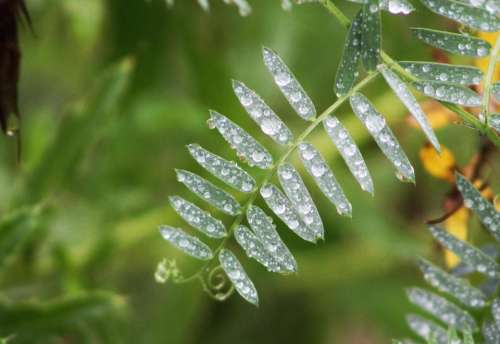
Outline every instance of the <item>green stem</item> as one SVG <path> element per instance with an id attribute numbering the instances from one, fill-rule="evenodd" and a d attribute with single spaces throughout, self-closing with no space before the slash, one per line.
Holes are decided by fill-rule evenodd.
<path id="1" fill-rule="evenodd" d="M 207 271 L 221 250 L 226 246 L 233 235 L 234 231 L 242 222 L 248 208 L 252 206 L 256 199 L 260 189 L 264 185 L 268 183 L 277 171 L 277 167 L 284 163 L 295 150 L 299 144 L 305 141 L 305 140 L 317 126 L 344 103 L 350 96 L 364 87 L 378 75 L 378 71 L 368 75 L 351 89 L 349 93 L 339 98 L 330 106 L 321 113 L 297 138 L 280 157 L 277 161 L 264 177 L 250 196 L 245 203 L 240 214 L 235 219 L 228 231 L 228 235 L 219 245 L 214 251 L 214 258 L 206 263 L 196 272 L 190 276 L 176 281 L 176 283 L 184 283 L 192 281 L 195 279 L 201 279 L 203 282 L 203 273 Z"/>
<path id="2" fill-rule="evenodd" d="M 495 45 L 491 52 L 488 65 L 487 73 L 484 80 L 483 94 L 482 113 L 484 116 L 485 124 L 488 125 L 489 113 L 489 106 L 490 102 L 491 88 L 493 81 L 493 77 L 497 61 L 497 57 L 499 57 L 500 53 L 500 35 L 498 35 L 496 41 Z"/>
<path id="3" fill-rule="evenodd" d="M 347 29 L 348 29 L 351 23 L 351 22 L 347 16 L 345 16 L 343 12 L 338 9 L 335 4 L 334 4 L 329 0 L 320 0 L 321 4 L 333 15 L 335 16 L 340 23 L 342 25 Z"/>

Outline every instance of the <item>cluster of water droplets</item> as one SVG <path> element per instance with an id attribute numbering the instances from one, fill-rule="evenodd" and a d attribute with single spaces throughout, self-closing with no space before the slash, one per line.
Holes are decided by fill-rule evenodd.
<path id="1" fill-rule="evenodd" d="M 297 272 L 297 264 L 295 259 L 281 239 L 272 221 L 271 217 L 267 216 L 263 210 L 256 206 L 250 206 L 247 211 L 247 219 L 250 226 L 266 250 L 279 264 L 281 266 L 283 271 L 290 272 Z"/>
<path id="2" fill-rule="evenodd" d="M 314 234 L 317 239 L 324 239 L 324 230 L 322 222 L 317 209 L 306 187 L 299 174 L 291 164 L 286 163 L 279 166 L 277 172 L 280 183 L 283 189 L 304 223 Z"/>
<path id="3" fill-rule="evenodd" d="M 283 61 L 275 52 L 268 48 L 263 48 L 263 57 L 264 63 L 271 74 L 276 84 L 290 104 L 299 116 L 306 120 L 313 120 L 316 115 L 316 110 L 312 101 L 293 74 Z"/>
<path id="4" fill-rule="evenodd" d="M 277 143 L 283 145 L 289 144 L 293 139 L 293 135 L 289 129 L 266 103 L 256 93 L 241 82 L 237 81 L 233 81 L 233 89 L 240 102 L 250 116 L 260 127 L 263 132 L 270 137 Z"/>
<path id="5" fill-rule="evenodd" d="M 182 251 L 187 254 L 195 258 L 202 260 L 209 260 L 213 258 L 213 254 L 210 248 L 196 237 L 187 234 L 180 229 L 169 226 L 162 225 L 159 228 L 161 234 L 163 238 Z"/>
<path id="6" fill-rule="evenodd" d="M 379 6 L 383 9 L 391 13 L 392 14 L 398 14 L 407 15 L 411 13 L 414 9 L 413 5 L 409 2 L 405 0 L 381 0 Z"/>
<path id="7" fill-rule="evenodd" d="M 418 265 L 423 274 L 425 280 L 432 286 L 442 292 L 450 295 L 460 301 L 464 305 L 474 308 L 483 308 L 486 304 L 486 297 L 483 292 L 467 283 L 463 280 L 452 275 L 435 266 L 426 260 L 420 259 Z"/>
<path id="8" fill-rule="evenodd" d="M 382 64 L 379 68 L 384 78 L 393 91 L 403 103 L 420 126 L 429 140 L 437 151 L 440 151 L 440 144 L 425 114 L 416 99 L 402 80 L 392 71 Z"/>
<path id="9" fill-rule="evenodd" d="M 238 9 L 239 14 L 244 17 L 250 15 L 252 11 L 252 9 L 248 2 L 245 0 L 222 0 L 227 4 L 234 4 Z"/>
<path id="10" fill-rule="evenodd" d="M 457 2 L 452 2 L 445 0 L 420 0 L 424 5 L 435 13 L 453 20 L 480 31 L 493 32 L 500 31 L 500 22 L 494 13 Z"/>
<path id="11" fill-rule="evenodd" d="M 237 292 L 246 300 L 254 305 L 258 305 L 258 296 L 257 291 L 253 283 L 249 278 L 241 264 L 236 257 L 230 250 L 226 249 L 222 249 L 218 256 L 221 266 L 226 274 L 233 284 Z"/>
<path id="12" fill-rule="evenodd" d="M 498 241 L 500 241 L 500 213 L 495 209 L 494 205 L 484 198 L 478 190 L 464 177 L 460 174 L 456 173 L 456 178 L 457 186 L 462 195 L 464 202 L 464 206 L 470 209 L 472 209 L 479 218 L 481 222 L 496 239 Z"/>
<path id="13" fill-rule="evenodd" d="M 190 190 L 208 203 L 225 213 L 233 216 L 240 213 L 241 207 L 237 201 L 230 194 L 201 177 L 188 171 L 182 170 L 176 170 L 177 177 L 178 181 L 182 183 Z"/>
<path id="14" fill-rule="evenodd" d="M 468 4 L 474 7 L 486 10 L 487 11 L 492 14 L 500 15 L 500 2 L 497 0 L 463 0 L 463 2 Z"/>
<path id="15" fill-rule="evenodd" d="M 492 303 L 491 310 L 493 318 L 500 332 L 500 297 L 497 297 Z"/>
<path id="16" fill-rule="evenodd" d="M 499 343 L 500 341 L 500 327 L 497 326 L 493 321 L 489 320 L 485 320 L 483 323 L 482 327 L 482 331 L 481 331 L 486 343 Z"/>
<path id="17" fill-rule="evenodd" d="M 429 29 L 419 28 L 413 28 L 412 31 L 417 38 L 432 46 L 455 54 L 478 57 L 484 57 L 489 54 L 491 47 L 489 43 L 481 39 L 466 35 Z"/>
<path id="18" fill-rule="evenodd" d="M 492 114 L 494 115 L 490 115 L 488 119 L 488 125 L 492 128 L 498 132 L 500 132 L 500 114 Z"/>
<path id="19" fill-rule="evenodd" d="M 234 234 L 235 238 L 238 243 L 243 249 L 247 255 L 249 257 L 254 259 L 265 267 L 268 271 L 273 272 L 278 272 L 282 271 L 282 269 L 278 262 L 265 247 L 264 245 L 254 233 L 248 228 L 246 226 L 240 225 L 235 229 Z"/>
<path id="20" fill-rule="evenodd" d="M 231 147 L 237 151 L 238 156 L 248 163 L 251 166 L 255 166 L 262 169 L 268 169 L 272 167 L 273 161 L 271 154 L 247 132 L 226 117 L 215 111 L 210 111 L 211 118 L 208 121 L 209 128 L 217 128 L 218 131 L 231 146 Z"/>
<path id="21" fill-rule="evenodd" d="M 361 120 L 384 154 L 397 170 L 397 177 L 402 180 L 414 182 L 415 177 L 413 168 L 399 143 L 390 129 L 386 124 L 385 120 L 382 116 L 373 106 L 366 97 L 359 93 L 356 93 L 350 97 L 351 108 L 358 118 Z"/>
<path id="22" fill-rule="evenodd" d="M 212 238 L 221 238 L 226 236 L 225 227 L 221 221 L 211 216 L 208 212 L 201 209 L 194 204 L 178 196 L 170 196 L 169 201 L 174 210 L 189 224 L 204 234 Z"/>
<path id="23" fill-rule="evenodd" d="M 480 95 L 468 88 L 463 86 L 431 81 L 424 81 L 422 82 L 417 82 L 413 83 L 414 87 L 419 91 L 432 98 L 447 102 L 469 107 L 479 107 L 482 103 L 482 99 Z"/>
<path id="24" fill-rule="evenodd" d="M 406 315 L 406 321 L 408 325 L 415 333 L 421 337 L 426 340 L 430 340 L 431 338 L 438 344 L 448 344 L 448 337 L 447 332 L 444 328 L 437 324 L 433 321 L 426 319 L 418 315 L 412 314 Z"/>
<path id="25" fill-rule="evenodd" d="M 481 81 L 483 77 L 482 71 L 478 68 L 470 66 L 463 66 L 439 63 L 404 61 L 399 63 L 406 71 L 420 79 L 425 80 L 450 83 L 453 84 L 457 84 L 465 86 L 474 85 L 478 85 Z"/>
<path id="26" fill-rule="evenodd" d="M 352 207 L 349 201 L 345 195 L 340 185 L 326 162 L 317 149 L 312 145 L 308 143 L 301 143 L 299 146 L 299 155 L 305 168 L 313 178 L 320 189 L 323 193 L 335 206 L 339 215 L 344 215 L 351 216 L 352 211 Z"/>
<path id="27" fill-rule="evenodd" d="M 473 317 L 468 313 L 449 301 L 442 297 L 419 288 L 411 288 L 407 290 L 407 295 L 410 301 L 442 321 L 460 331 L 472 331 L 477 329 L 477 325 Z"/>
<path id="28" fill-rule="evenodd" d="M 468 266 L 478 272 L 486 275 L 490 277 L 500 277 L 500 268 L 496 262 L 482 251 L 465 242 L 458 239 L 444 230 L 436 226 L 430 226 L 429 229 L 431 233 L 440 243 L 442 245 L 462 259 Z"/>
<path id="29" fill-rule="evenodd" d="M 197 144 L 188 144 L 188 149 L 193 158 L 203 167 L 213 175 L 223 182 L 239 191 L 247 193 L 251 192 L 255 189 L 256 183 L 252 176 L 251 176 L 234 162 L 226 160 L 204 149 Z"/>
<path id="30" fill-rule="evenodd" d="M 491 94 L 494 96 L 497 101 L 500 101 L 500 82 L 497 82 L 493 84 L 491 88 Z"/>
<path id="31" fill-rule="evenodd" d="M 316 242 L 317 238 L 314 232 L 313 232 L 307 227 L 289 199 L 280 191 L 278 187 L 269 183 L 262 186 L 260 190 L 260 194 L 270 209 L 295 233 L 304 240 L 311 242 Z"/>
<path id="32" fill-rule="evenodd" d="M 345 161 L 349 169 L 360 185 L 362 189 L 372 194 L 373 196 L 374 190 L 373 182 L 365 162 L 357 146 L 348 131 L 336 117 L 332 116 L 328 116 L 323 122 L 323 125 L 327 133 Z"/>

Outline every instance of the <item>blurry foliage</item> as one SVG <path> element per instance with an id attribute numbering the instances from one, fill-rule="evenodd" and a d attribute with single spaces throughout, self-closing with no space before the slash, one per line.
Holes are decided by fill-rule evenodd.
<path id="1" fill-rule="evenodd" d="M 330 205 L 319 204 L 327 230 L 327 242 L 312 249 L 290 235 L 282 234 L 300 262 L 300 275 L 283 279 L 267 275 L 253 262 L 247 268 L 266 288 L 258 311 L 233 298 L 223 305 L 213 303 L 195 286 L 178 287 L 153 284 L 154 263 L 166 255 L 173 257 L 188 270 L 197 268 L 157 238 L 156 224 L 177 221 L 167 204 L 167 195 L 182 189 L 175 183 L 172 166 L 184 166 L 196 172 L 201 170 L 178 147 L 194 141 L 229 157 L 229 148 L 206 131 L 207 108 L 226 108 L 244 127 L 252 127 L 232 94 L 229 80 L 233 77 L 259 87 L 275 105 L 275 110 L 287 118 L 293 130 L 299 123 L 270 84 L 258 58 L 262 44 L 277 48 L 294 70 L 300 71 L 305 89 L 314 89 L 315 101 L 321 109 L 332 103 L 331 85 L 340 55 L 343 30 L 328 14 L 309 5 L 290 12 L 283 12 L 278 1 L 253 1 L 253 16 L 242 19 L 234 9 L 214 0 L 210 15 L 201 11 L 195 1 L 177 1 L 174 11 L 166 9 L 164 0 L 122 2 L 118 0 L 30 0 L 29 4 L 36 34 L 22 30 L 23 71 L 20 83 L 20 105 L 23 116 L 24 157 L 22 165 L 16 167 L 12 140 L 4 139 L 0 149 L 0 264 L 0 336 L 9 338 L 9 343 L 257 343 L 295 342 L 300 343 L 387 343 L 391 337 L 403 337 L 409 334 L 402 317 L 409 306 L 402 291 L 405 285 L 420 283 L 412 260 L 415 255 L 441 254 L 430 245 L 430 237 L 422 232 L 421 220 L 441 216 L 440 205 L 450 186 L 427 176 L 422 166 L 415 165 L 419 188 L 400 184 L 385 172 L 389 165 L 377 157 L 376 148 L 354 118 L 345 118 L 345 123 L 365 152 L 368 165 L 380 190 L 374 201 L 353 183 L 346 183 L 345 190 L 357 211 L 352 221 L 329 214 Z M 417 23 L 446 27 L 448 23 L 421 10 L 406 19 L 384 16 L 385 48 L 402 60 L 431 57 L 432 50 L 422 44 L 402 45 L 411 36 L 406 26 Z M 388 119 L 414 162 L 424 137 L 407 128 L 404 108 L 389 91 L 380 94 L 381 79 L 367 89 L 377 107 L 388 115 Z M 441 142 L 452 150 L 460 167 L 469 162 L 480 142 L 467 128 L 447 125 L 438 130 Z M 335 167 L 338 180 L 351 178 L 325 135 L 313 135 L 312 141 Z M 340 2 L 341 8 L 351 15 L 354 5 Z M 456 58 L 463 63 L 473 63 L 465 58 Z M 313 198 L 323 197 L 314 191 Z M 345 107 L 338 114 L 344 117 Z"/>

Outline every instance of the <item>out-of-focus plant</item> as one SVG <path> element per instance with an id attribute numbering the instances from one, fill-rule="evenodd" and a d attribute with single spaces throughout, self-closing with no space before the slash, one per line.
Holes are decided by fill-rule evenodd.
<path id="1" fill-rule="evenodd" d="M 57 338 L 65 338 L 82 342 L 91 338 L 103 338 L 109 335 L 110 328 L 105 319 L 111 316 L 118 319 L 125 310 L 125 299 L 118 295 L 104 290 L 88 290 L 70 281 L 72 277 L 68 271 L 74 268 L 64 248 L 54 249 L 54 264 L 59 267 L 60 279 L 59 283 L 49 282 L 31 285 L 9 280 L 9 269 L 16 263 L 24 262 L 26 269 L 33 269 L 37 263 L 36 256 L 51 214 L 54 210 L 54 194 L 63 187 L 94 142 L 102 126 L 116 110 L 126 90 L 133 64 L 129 58 L 103 72 L 89 93 L 79 101 L 63 119 L 55 135 L 52 143 L 48 145 L 45 156 L 27 174 L 10 211 L 3 213 L 0 219 L 0 307 L 0 336 L 7 342 L 23 343 L 48 342 Z M 48 300 L 45 294 L 51 290 L 52 297 Z M 58 294 L 61 289 L 66 292 Z"/>

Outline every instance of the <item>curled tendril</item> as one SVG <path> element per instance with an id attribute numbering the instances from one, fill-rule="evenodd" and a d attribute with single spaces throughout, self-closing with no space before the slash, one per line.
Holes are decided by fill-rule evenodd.
<path id="1" fill-rule="evenodd" d="M 234 291 L 234 286 L 229 280 L 227 276 L 220 265 L 218 265 L 212 268 L 207 268 L 204 273 L 199 275 L 199 279 L 202 285 L 204 291 L 211 297 L 218 301 L 223 301 L 230 297 Z"/>

